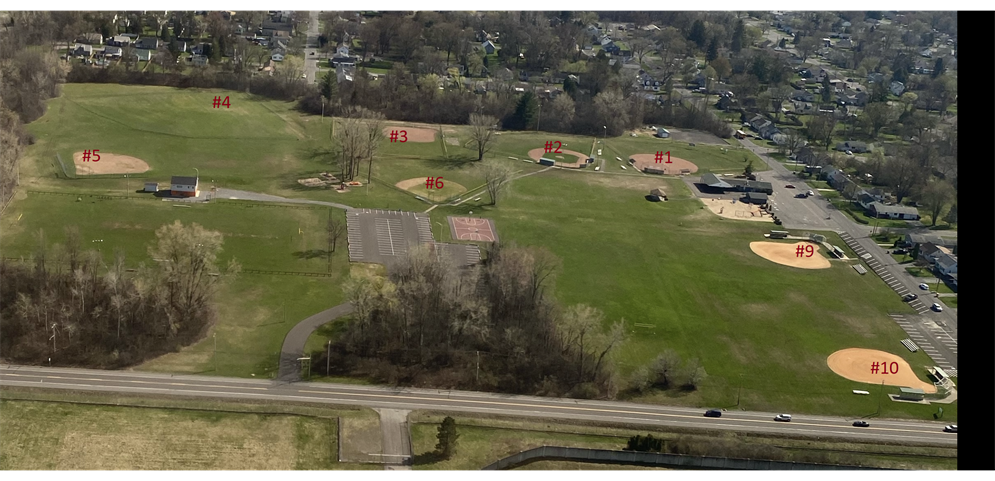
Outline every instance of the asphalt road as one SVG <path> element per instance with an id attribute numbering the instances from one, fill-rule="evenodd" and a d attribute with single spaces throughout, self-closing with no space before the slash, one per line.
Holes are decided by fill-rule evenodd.
<path id="1" fill-rule="evenodd" d="M 319 327 L 339 317 L 352 313 L 354 309 L 351 302 L 347 302 L 313 315 L 295 325 L 286 336 L 281 351 L 278 375 L 278 379 L 284 381 L 296 381 L 300 380 L 301 363 L 297 360 L 303 356 L 306 342 L 309 336 Z"/>
<path id="2" fill-rule="evenodd" d="M 871 259 L 865 259 L 869 266 L 879 271 L 883 280 L 900 295 L 909 292 L 919 294 L 921 303 L 913 302 L 912 307 L 917 309 L 917 314 L 909 314 L 893 317 L 908 333 L 911 339 L 917 343 L 942 367 L 957 367 L 957 311 L 944 306 L 944 312 L 929 311 L 928 306 L 934 302 L 942 303 L 942 298 L 935 298 L 932 294 L 919 289 L 916 278 L 908 274 L 901 265 L 870 237 L 872 227 L 859 224 L 851 220 L 845 213 L 831 208 L 829 202 L 816 191 L 814 197 L 799 200 L 793 197 L 797 192 L 810 190 L 804 182 L 775 159 L 766 155 L 769 149 L 754 144 L 747 139 L 741 139 L 740 143 L 755 153 L 769 165 L 771 170 L 758 173 L 758 179 L 772 183 L 774 194 L 772 198 L 773 210 L 786 229 L 803 230 L 830 230 L 840 233 L 848 233 L 859 247 L 856 251 L 860 255 L 866 253 L 871 255 Z M 787 184 L 796 185 L 795 189 L 784 188 Z"/>
<path id="3" fill-rule="evenodd" d="M 306 46 L 304 50 L 304 71 L 307 83 L 312 84 L 316 82 L 316 78 L 318 71 L 318 65 L 317 52 L 319 31 L 318 26 L 319 16 L 319 12 L 311 10 L 310 14 L 307 35 Z"/>
<path id="4" fill-rule="evenodd" d="M 380 409 L 431 410 L 579 421 L 612 422 L 646 426 L 664 426 L 678 428 L 703 428 L 726 431 L 775 434 L 820 438 L 828 437 L 864 441 L 902 441 L 916 444 L 952 446 L 957 445 L 957 435 L 941 431 L 944 423 L 871 419 L 868 428 L 851 427 L 851 419 L 830 416 L 796 415 L 790 423 L 772 421 L 776 413 L 728 411 L 720 418 L 704 418 L 702 409 L 617 402 L 546 398 L 460 391 L 448 391 L 318 383 L 288 383 L 279 381 L 116 371 L 5 365 L 0 367 L 0 385 L 52 389 L 213 398 L 317 403 L 336 405 L 357 405 Z"/>

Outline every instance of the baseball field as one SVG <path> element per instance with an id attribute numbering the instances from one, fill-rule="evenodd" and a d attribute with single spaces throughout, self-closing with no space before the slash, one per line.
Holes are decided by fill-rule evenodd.
<path id="1" fill-rule="evenodd" d="M 850 348 L 874 349 L 900 357 L 926 381 L 922 366 L 933 365 L 923 352 L 910 353 L 899 343 L 904 333 L 886 314 L 913 312 L 876 276 L 859 276 L 847 265 L 833 261 L 828 268 L 802 269 L 772 262 L 750 249 L 771 226 L 761 222 L 739 222 L 714 215 L 676 178 L 617 171 L 597 174 L 589 169 L 555 169 L 515 180 L 497 206 L 490 206 L 486 193 L 457 206 L 439 205 L 428 214 L 443 227 L 436 239 L 449 239 L 448 215 L 491 218 L 502 240 L 547 247 L 563 261 L 555 283 L 556 297 L 565 305 L 584 303 L 605 311 L 607 324 L 625 318 L 630 338 L 615 360 L 624 378 L 668 348 L 687 358 L 699 358 L 709 375 L 697 391 L 659 391 L 626 397 L 645 402 L 762 410 L 864 416 L 877 410 L 878 397 L 851 395 L 853 389 L 880 391 L 880 386 L 839 376 L 826 363 L 831 353 Z M 139 158 L 151 168 L 141 177 L 167 183 L 170 175 L 199 175 L 221 186 L 278 195 L 331 201 L 354 206 L 426 211 L 430 206 L 396 184 L 438 176 L 476 196 L 483 181 L 461 126 L 445 126 L 432 142 L 386 142 L 373 164 L 372 185 L 366 186 L 367 166 L 362 167 L 363 186 L 344 194 L 299 186 L 296 179 L 335 169 L 329 137 L 334 121 L 297 113 L 290 104 L 230 93 L 232 109 L 213 110 L 209 101 L 216 92 L 165 88 L 68 84 L 62 96 L 50 101 L 47 115 L 28 126 L 39 140 L 25 155 L 17 201 L 0 217 L 0 244 L 6 257 L 30 256 L 34 232 L 43 228 L 51 243 L 61 242 L 63 225 L 78 224 L 85 243 L 99 239 L 103 257 L 110 262 L 113 246 L 126 249 L 129 265 L 150 261 L 143 247 L 158 226 L 176 219 L 197 223 L 225 233 L 223 260 L 231 255 L 252 271 L 323 272 L 327 277 L 245 273 L 221 293 L 218 323 L 219 375 L 272 377 L 282 337 L 299 319 L 342 302 L 341 282 L 351 269 L 343 240 L 328 262 L 322 228 L 329 215 L 342 216 L 342 211 L 325 208 L 305 209 L 229 201 L 181 207 L 135 195 L 141 179 L 117 177 L 63 179 L 55 154 L 65 160 L 84 148 Z M 662 150 L 696 165 L 700 172 L 739 173 L 753 154 L 731 148 L 641 137 L 610 138 L 598 145 L 594 138 L 556 134 L 501 132 L 487 158 L 506 163 L 521 175 L 544 169 L 529 159 L 529 152 L 552 139 L 584 155 L 600 147 L 607 159 Z M 210 335 L 204 341 L 140 367 L 175 372 L 214 373 Z M 931 418 L 935 406 L 885 402 L 881 416 Z M 646 193 L 664 186 L 669 202 L 647 203 Z M 944 419 L 956 420 L 956 403 L 944 406 Z M 825 233 L 830 244 L 843 244 L 834 233 Z M 756 170 L 766 167 L 753 155 Z"/>

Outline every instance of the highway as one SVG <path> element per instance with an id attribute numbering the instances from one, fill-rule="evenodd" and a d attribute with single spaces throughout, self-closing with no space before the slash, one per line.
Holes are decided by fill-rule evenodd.
<path id="1" fill-rule="evenodd" d="M 720 418 L 703 418 L 703 409 L 605 401 L 595 401 L 508 395 L 490 393 L 314 383 L 288 383 L 279 381 L 136 372 L 6 365 L 0 367 L 0 386 L 6 386 L 164 396 L 199 397 L 240 400 L 263 400 L 273 402 L 303 402 L 334 405 L 355 405 L 383 409 L 430 410 L 578 421 L 610 422 L 676 428 L 701 429 L 825 438 L 831 437 L 859 441 L 899 441 L 925 445 L 957 446 L 957 435 L 942 432 L 943 423 L 870 419 L 870 428 L 851 427 L 851 420 L 840 417 L 795 414 L 791 422 L 774 422 L 775 413 L 728 411 Z"/>

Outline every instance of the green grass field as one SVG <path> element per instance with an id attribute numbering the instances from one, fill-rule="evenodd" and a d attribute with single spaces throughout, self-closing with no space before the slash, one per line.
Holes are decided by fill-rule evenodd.
<path id="1" fill-rule="evenodd" d="M 709 375 L 696 392 L 666 391 L 626 397 L 643 402 L 722 407 L 738 404 L 745 409 L 804 412 L 853 416 L 875 412 L 877 401 L 849 393 L 868 386 L 835 376 L 825 364 L 828 354 L 850 346 L 880 349 L 902 356 L 914 367 L 931 364 L 924 352 L 909 353 L 898 342 L 905 336 L 887 313 L 912 313 L 877 276 L 859 276 L 844 262 L 823 270 L 801 270 L 771 263 L 750 252 L 749 241 L 761 240 L 770 225 L 722 219 L 707 211 L 678 178 L 554 170 L 514 181 L 496 207 L 484 205 L 488 196 L 456 206 L 440 206 L 429 213 L 441 241 L 450 242 L 445 216 L 473 214 L 494 219 L 501 240 L 548 247 L 563 261 L 553 292 L 564 305 L 586 303 L 606 312 L 606 324 L 625 318 L 630 337 L 615 359 L 624 377 L 670 347 L 686 358 L 699 357 Z M 334 169 L 327 140 L 335 121 L 296 113 L 289 104 L 229 93 L 233 109 L 215 110 L 209 106 L 216 91 L 69 84 L 63 96 L 50 101 L 48 114 L 29 126 L 40 141 L 29 149 L 21 173 L 24 188 L 0 221 L 0 244 L 6 257 L 28 256 L 33 248 L 32 233 L 43 227 L 52 243 L 62 241 L 62 225 L 79 224 L 85 247 L 100 246 L 107 261 L 115 245 L 127 251 L 130 266 L 149 259 L 144 248 L 158 226 L 178 219 L 221 231 L 226 238 L 221 260 L 235 256 L 247 270 L 330 272 L 327 278 L 244 274 L 219 292 L 219 321 L 201 342 L 145 364 L 142 369 L 263 377 L 272 376 L 282 338 L 295 322 L 343 301 L 340 285 L 350 268 L 344 240 L 328 265 L 322 231 L 330 209 L 299 209 L 226 201 L 182 208 L 162 201 L 37 194 L 36 190 L 124 195 L 130 189 L 125 179 L 56 180 L 53 153 L 97 148 L 147 159 L 157 175 L 188 174 L 195 166 L 222 185 L 293 197 L 328 200 L 355 206 L 425 211 L 429 205 L 392 186 L 402 179 L 440 176 L 471 189 L 483 183 L 468 149 L 442 143 L 387 143 L 373 165 L 374 183 L 343 194 L 301 187 L 295 179 Z M 666 149 L 697 164 L 704 171 L 739 173 L 752 154 L 747 150 L 681 143 L 662 139 L 621 137 L 607 140 L 607 158 Z M 526 174 L 543 167 L 506 158 L 522 158 L 548 140 L 560 140 L 566 149 L 589 153 L 595 138 L 544 133 L 501 133 L 488 156 Z M 931 419 L 931 406 L 886 402 L 880 415 Z M 650 203 L 643 198 L 651 188 L 661 186 L 668 192 L 670 202 Z M 946 407 L 946 419 L 956 419 L 956 404 Z M 463 140 L 461 127 L 446 126 L 453 134 Z M 218 355 L 214 355 L 213 333 L 217 333 Z M 757 158 L 754 167 L 767 167 Z"/>
<path id="2" fill-rule="evenodd" d="M 5 434 L 0 441 L 0 470 L 290 470 L 365 469 L 365 465 L 337 463 L 336 415 L 356 415 L 325 409 L 322 417 L 288 414 L 256 414 L 249 412 L 220 412 L 215 409 L 242 410 L 245 406 L 231 403 L 220 403 L 208 409 L 198 409 L 195 403 L 188 403 L 181 409 L 75 404 L 30 400 L 13 400 L 8 398 L 0 401 L 0 428 Z M 119 398 L 95 402 L 120 402 Z M 273 411 L 279 410 L 279 406 L 269 406 Z"/>

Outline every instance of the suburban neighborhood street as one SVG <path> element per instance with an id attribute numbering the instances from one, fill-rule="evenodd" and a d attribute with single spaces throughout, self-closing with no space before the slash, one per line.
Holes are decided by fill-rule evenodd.
<path id="1" fill-rule="evenodd" d="M 851 426 L 852 420 L 874 413 L 854 413 L 854 418 L 833 416 L 795 415 L 790 423 L 774 422 L 775 413 L 729 410 L 720 418 L 703 418 L 703 409 L 618 402 L 536 397 L 477 392 L 316 383 L 288 383 L 279 381 L 141 372 L 3 365 L 0 369 L 0 386 L 11 386 L 76 391 L 91 391 L 185 397 L 319 403 L 329 405 L 358 405 L 378 409 L 427 410 L 581 421 L 622 423 L 636 425 L 790 435 L 825 439 L 835 438 L 865 441 L 901 441 L 923 445 L 956 446 L 958 435 L 943 432 L 944 422 L 932 422 L 871 419 L 869 427 L 859 428 Z M 391 450 L 403 453 L 406 446 L 399 444 Z"/>
<path id="2" fill-rule="evenodd" d="M 928 306 L 934 302 L 942 303 L 942 299 L 920 289 L 917 280 L 906 272 L 903 267 L 870 237 L 872 227 L 858 224 L 850 219 L 846 213 L 834 209 L 817 191 L 814 197 L 806 199 L 797 199 L 792 196 L 797 192 L 807 190 L 801 179 L 775 159 L 768 156 L 769 149 L 757 145 L 746 139 L 741 139 L 740 143 L 755 153 L 769 165 L 771 170 L 757 173 L 758 180 L 770 182 L 774 190 L 772 199 L 773 211 L 788 229 L 822 230 L 826 229 L 848 234 L 859 249 L 854 249 L 858 255 L 869 254 L 870 258 L 864 259 L 872 269 L 880 270 L 882 279 L 900 295 L 915 293 L 920 295 L 920 299 L 908 303 L 918 314 L 890 314 L 907 333 L 912 340 L 931 356 L 941 368 L 957 370 L 957 310 L 944 306 L 943 312 L 933 312 Z M 797 189 L 785 189 L 786 184 L 799 184 Z"/>
<path id="3" fill-rule="evenodd" d="M 318 24 L 319 20 L 319 12 L 315 11 L 310 11 L 307 33 L 307 38 L 304 51 L 304 72 L 308 83 L 317 83 L 318 63 L 317 53 L 319 30 Z"/>

